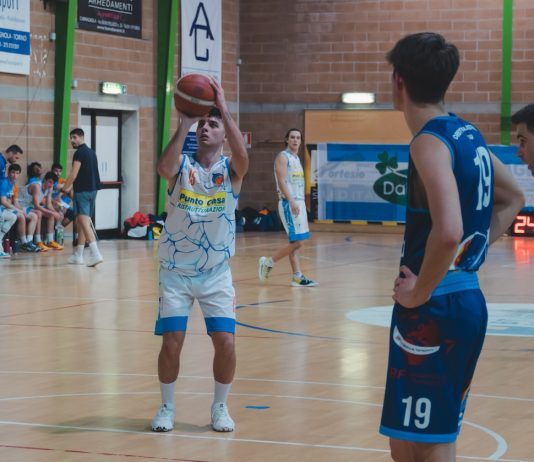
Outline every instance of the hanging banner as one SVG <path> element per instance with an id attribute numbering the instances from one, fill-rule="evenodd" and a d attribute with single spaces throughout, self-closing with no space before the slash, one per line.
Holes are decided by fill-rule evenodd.
<path id="1" fill-rule="evenodd" d="M 221 77 L 222 55 L 222 23 L 221 0 L 189 0 L 181 2 L 181 75 L 192 73 L 201 73 L 214 76 L 220 81 Z"/>
<path id="2" fill-rule="evenodd" d="M 312 155 L 312 180 L 317 186 L 316 205 L 318 220 L 385 222 L 383 221 L 405 222 L 409 146 L 404 144 L 318 144 Z M 534 210 L 534 180 L 527 168 L 516 155 L 517 147 L 511 146 L 489 145 L 489 149 L 504 163 L 518 182 L 526 197 L 525 210 Z"/>
<path id="3" fill-rule="evenodd" d="M 93 31 L 134 38 L 142 38 L 142 0 L 78 0 L 78 28 Z"/>
<path id="4" fill-rule="evenodd" d="M 29 75 L 30 71 L 30 2 L 21 0 L 4 0 L 0 2 L 0 72 Z"/>

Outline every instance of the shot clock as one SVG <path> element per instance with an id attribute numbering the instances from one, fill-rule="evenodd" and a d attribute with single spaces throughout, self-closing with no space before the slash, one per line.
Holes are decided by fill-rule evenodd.
<path id="1" fill-rule="evenodd" d="M 510 236 L 527 237 L 534 237 L 534 211 L 521 211 L 516 217 L 510 228 Z"/>

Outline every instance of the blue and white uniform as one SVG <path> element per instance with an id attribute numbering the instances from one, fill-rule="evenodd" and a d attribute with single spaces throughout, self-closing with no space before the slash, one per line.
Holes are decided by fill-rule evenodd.
<path id="1" fill-rule="evenodd" d="M 493 167 L 489 151 L 481 134 L 476 127 L 452 114 L 431 119 L 418 134 L 429 134 L 441 140 L 449 149 L 459 194 L 464 234 L 456 255 L 448 273 L 438 285 L 427 303 L 415 309 L 407 309 L 398 304 L 394 305 L 390 334 L 390 351 L 386 387 L 380 432 L 392 438 L 425 443 L 450 443 L 455 441 L 459 433 L 471 381 L 484 339 L 487 323 L 487 307 L 479 286 L 476 272 L 485 259 L 488 248 L 491 217 L 493 206 Z M 410 158 L 408 180 L 408 202 L 403 251 L 400 265 L 406 265 L 414 274 L 419 274 L 428 237 L 432 227 L 431 217 L 426 204 L 416 201 L 425 196 L 417 192 L 417 172 Z"/>
<path id="2" fill-rule="evenodd" d="M 235 251 L 235 212 L 238 197 L 233 193 L 228 159 L 222 155 L 212 167 L 206 170 L 194 158 L 183 155 L 176 182 L 169 194 L 169 212 L 159 241 L 160 275 L 160 293 L 159 314 L 154 332 L 159 335 L 172 331 L 186 331 L 187 321 L 194 299 L 198 300 L 204 315 L 208 332 L 218 331 L 235 332 L 235 293 L 228 261 Z"/>
<path id="3" fill-rule="evenodd" d="M 10 230 L 13 225 L 16 221 L 17 217 L 17 210 L 3 206 L 0 201 L 0 236 L 2 236 Z M 14 183 L 10 183 L 9 178 L 0 179 L 0 198 L 5 197 L 10 203 L 12 200 Z"/>
<path id="4" fill-rule="evenodd" d="M 21 187 L 19 191 L 18 203 L 25 212 L 27 214 L 31 212 L 34 208 L 33 198 L 30 192 L 30 187 L 35 184 L 39 185 L 38 192 L 39 190 L 39 197 L 38 201 L 41 205 L 44 199 L 52 194 L 52 188 L 47 189 L 43 191 L 42 180 L 36 177 L 35 177 L 29 179 L 27 184 Z"/>
<path id="5" fill-rule="evenodd" d="M 274 171 L 279 199 L 278 209 L 280 218 L 287 233 L 290 242 L 301 240 L 305 240 L 309 238 L 309 231 L 305 201 L 304 186 L 304 172 L 299 157 L 288 150 L 284 150 L 277 155 L 282 156 L 287 163 L 287 173 L 285 179 L 285 184 L 294 200 L 298 204 L 299 212 L 297 216 L 293 215 L 288 201 L 280 189 L 279 184 L 279 180 L 276 173 L 276 166 Z"/>

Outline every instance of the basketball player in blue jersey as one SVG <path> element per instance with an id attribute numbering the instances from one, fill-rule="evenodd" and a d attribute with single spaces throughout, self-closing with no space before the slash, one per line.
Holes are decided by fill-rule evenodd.
<path id="1" fill-rule="evenodd" d="M 511 120 L 516 125 L 517 133 L 517 138 L 519 142 L 519 148 L 517 154 L 528 167 L 532 175 L 534 175 L 534 103 L 522 108 L 513 115 Z"/>
<path id="2" fill-rule="evenodd" d="M 292 128 L 287 131 L 285 138 L 286 149 L 282 151 L 275 158 L 274 173 L 279 200 L 279 213 L 281 220 L 288 235 L 289 243 L 277 251 L 270 257 L 262 256 L 259 260 L 258 274 L 260 281 L 266 281 L 275 263 L 286 257 L 289 259 L 293 274 L 290 286 L 301 287 L 312 287 L 318 284 L 301 273 L 299 252 L 305 240 L 309 239 L 309 232 L 304 191 L 304 172 L 298 155 L 302 140 L 302 135 L 299 129 Z"/>
<path id="3" fill-rule="evenodd" d="M 436 33 L 418 33 L 402 38 L 386 56 L 393 69 L 392 83 L 394 107 L 404 113 L 406 122 L 413 135 L 410 148 L 406 226 L 399 274 L 394 283 L 393 298 L 396 302 L 393 309 L 390 335 L 389 360 L 380 432 L 389 437 L 392 458 L 398 462 L 450 462 L 456 459 L 456 443 L 471 381 L 484 339 L 487 322 L 486 304 L 478 285 L 477 271 L 485 258 L 488 246 L 506 230 L 524 203 L 523 194 L 505 167 L 490 153 L 477 127 L 444 110 L 444 95 L 459 66 L 459 54 L 456 47 Z"/>
<path id="4" fill-rule="evenodd" d="M 234 335 L 235 331 L 235 293 L 228 261 L 235 251 L 235 210 L 243 179 L 248 169 L 249 160 L 242 136 L 228 109 L 222 87 L 213 77 L 210 82 L 216 94 L 215 107 L 205 117 L 193 117 L 179 113 L 181 123 L 159 160 L 158 173 L 168 181 L 168 214 L 159 242 L 160 273 L 159 278 L 159 310 L 155 328 L 155 335 L 162 335 L 162 345 L 158 360 L 158 371 L 162 400 L 161 406 L 152 422 L 152 431 L 170 431 L 174 428 L 175 405 L 174 392 L 180 364 L 180 355 L 185 337 L 188 318 L 194 299 L 198 299 L 215 352 L 213 363 L 214 381 L 214 398 L 211 408 L 211 425 L 214 431 L 229 432 L 234 430 L 234 423 L 228 412 L 226 403 L 236 368 Z M 198 121 L 196 132 L 198 152 L 192 157 L 182 154 L 182 146 L 190 128 Z M 226 138 L 231 150 L 231 158 L 225 157 L 221 151 Z"/>

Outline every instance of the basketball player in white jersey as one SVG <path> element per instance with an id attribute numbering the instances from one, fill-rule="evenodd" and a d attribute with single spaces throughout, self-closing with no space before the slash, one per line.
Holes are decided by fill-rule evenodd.
<path id="1" fill-rule="evenodd" d="M 185 337 L 188 318 L 194 299 L 198 299 L 215 352 L 213 362 L 214 380 L 214 398 L 211 408 L 211 425 L 214 431 L 229 432 L 234 430 L 234 423 L 228 412 L 226 403 L 235 372 L 236 362 L 234 337 L 235 327 L 235 293 L 228 261 L 235 251 L 235 210 L 243 179 L 248 169 L 249 160 L 242 136 L 228 109 L 222 87 L 213 77 L 210 82 L 216 94 L 215 107 L 205 117 L 192 117 L 179 113 L 181 123 L 159 160 L 158 173 L 168 181 L 168 214 L 159 242 L 160 271 L 159 282 L 160 292 L 158 317 L 155 328 L 155 335 L 162 335 L 162 345 L 158 360 L 158 371 L 162 400 L 161 406 L 152 422 L 152 430 L 161 432 L 173 430 L 175 411 L 175 384 L 179 373 L 180 355 Z M 196 133 L 198 152 L 192 157 L 182 154 L 182 147 L 187 134 L 194 122 L 198 122 Z M 231 158 L 224 156 L 222 150 L 226 138 L 231 150 Z"/>
<path id="2" fill-rule="evenodd" d="M 280 152 L 275 159 L 274 171 L 279 201 L 279 214 L 289 239 L 289 244 L 281 248 L 270 257 L 262 256 L 259 261 L 258 273 L 260 281 L 266 281 L 275 263 L 288 256 L 293 273 L 291 286 L 302 287 L 312 287 L 318 284 L 314 281 L 309 279 L 302 274 L 300 264 L 299 251 L 302 247 L 303 241 L 309 238 L 309 232 L 304 192 L 304 172 L 298 154 L 302 141 L 302 135 L 299 129 L 291 128 L 286 134 L 285 139 L 286 149 Z"/>

